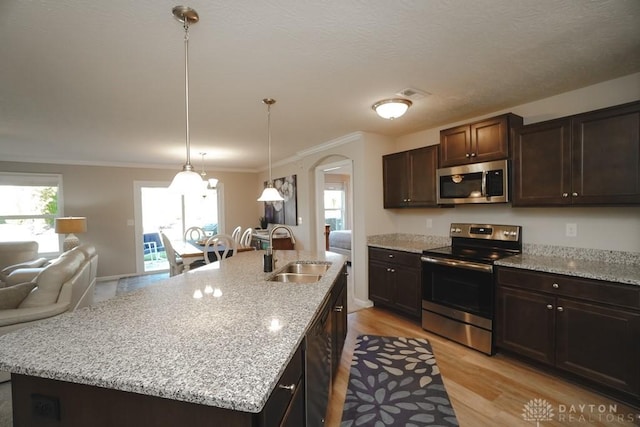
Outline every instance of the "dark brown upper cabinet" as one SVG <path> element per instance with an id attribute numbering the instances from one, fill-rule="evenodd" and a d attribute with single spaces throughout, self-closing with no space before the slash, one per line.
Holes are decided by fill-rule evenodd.
<path id="1" fill-rule="evenodd" d="M 514 140 L 513 167 L 513 206 L 619 205 L 629 205 L 640 204 L 640 101 L 553 120 L 527 125 L 517 130 Z"/>
<path id="2" fill-rule="evenodd" d="M 384 208 L 431 207 L 437 206 L 436 197 L 436 171 L 438 167 L 438 145 L 416 149 L 383 156 L 383 188 Z"/>
<path id="3" fill-rule="evenodd" d="M 440 131 L 440 167 L 444 167 L 509 158 L 510 137 L 514 128 L 522 126 L 523 121 L 522 117 L 510 113 L 464 125 Z"/>

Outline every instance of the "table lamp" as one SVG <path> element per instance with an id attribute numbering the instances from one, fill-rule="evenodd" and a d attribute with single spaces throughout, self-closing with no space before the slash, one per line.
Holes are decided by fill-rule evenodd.
<path id="1" fill-rule="evenodd" d="M 65 252 L 72 249 L 80 244 L 80 239 L 73 233 L 83 233 L 87 231 L 87 222 L 86 217 L 61 217 L 55 219 L 55 232 L 59 234 L 66 234 L 63 244 L 63 249 Z"/>

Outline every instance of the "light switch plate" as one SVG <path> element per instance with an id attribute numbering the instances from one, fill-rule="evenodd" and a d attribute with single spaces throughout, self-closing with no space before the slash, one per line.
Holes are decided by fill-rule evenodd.
<path id="1" fill-rule="evenodd" d="M 577 237 L 577 224 L 575 223 L 566 223 L 566 236 L 569 237 Z"/>

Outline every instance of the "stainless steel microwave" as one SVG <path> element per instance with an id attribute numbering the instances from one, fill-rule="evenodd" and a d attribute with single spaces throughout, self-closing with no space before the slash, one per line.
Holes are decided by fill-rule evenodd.
<path id="1" fill-rule="evenodd" d="M 437 204 L 493 203 L 504 203 L 509 202 L 509 179 L 508 160 L 500 160 L 496 161 L 486 162 L 437 169 Z"/>

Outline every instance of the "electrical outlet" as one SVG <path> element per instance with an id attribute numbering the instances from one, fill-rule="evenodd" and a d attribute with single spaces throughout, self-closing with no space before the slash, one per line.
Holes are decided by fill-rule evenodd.
<path id="1" fill-rule="evenodd" d="M 577 224 L 575 223 L 566 223 L 566 236 L 569 237 L 577 237 Z"/>
<path id="2" fill-rule="evenodd" d="M 427 218 L 426 221 L 426 227 L 427 229 L 431 229 L 433 226 L 432 220 L 431 218 Z"/>

